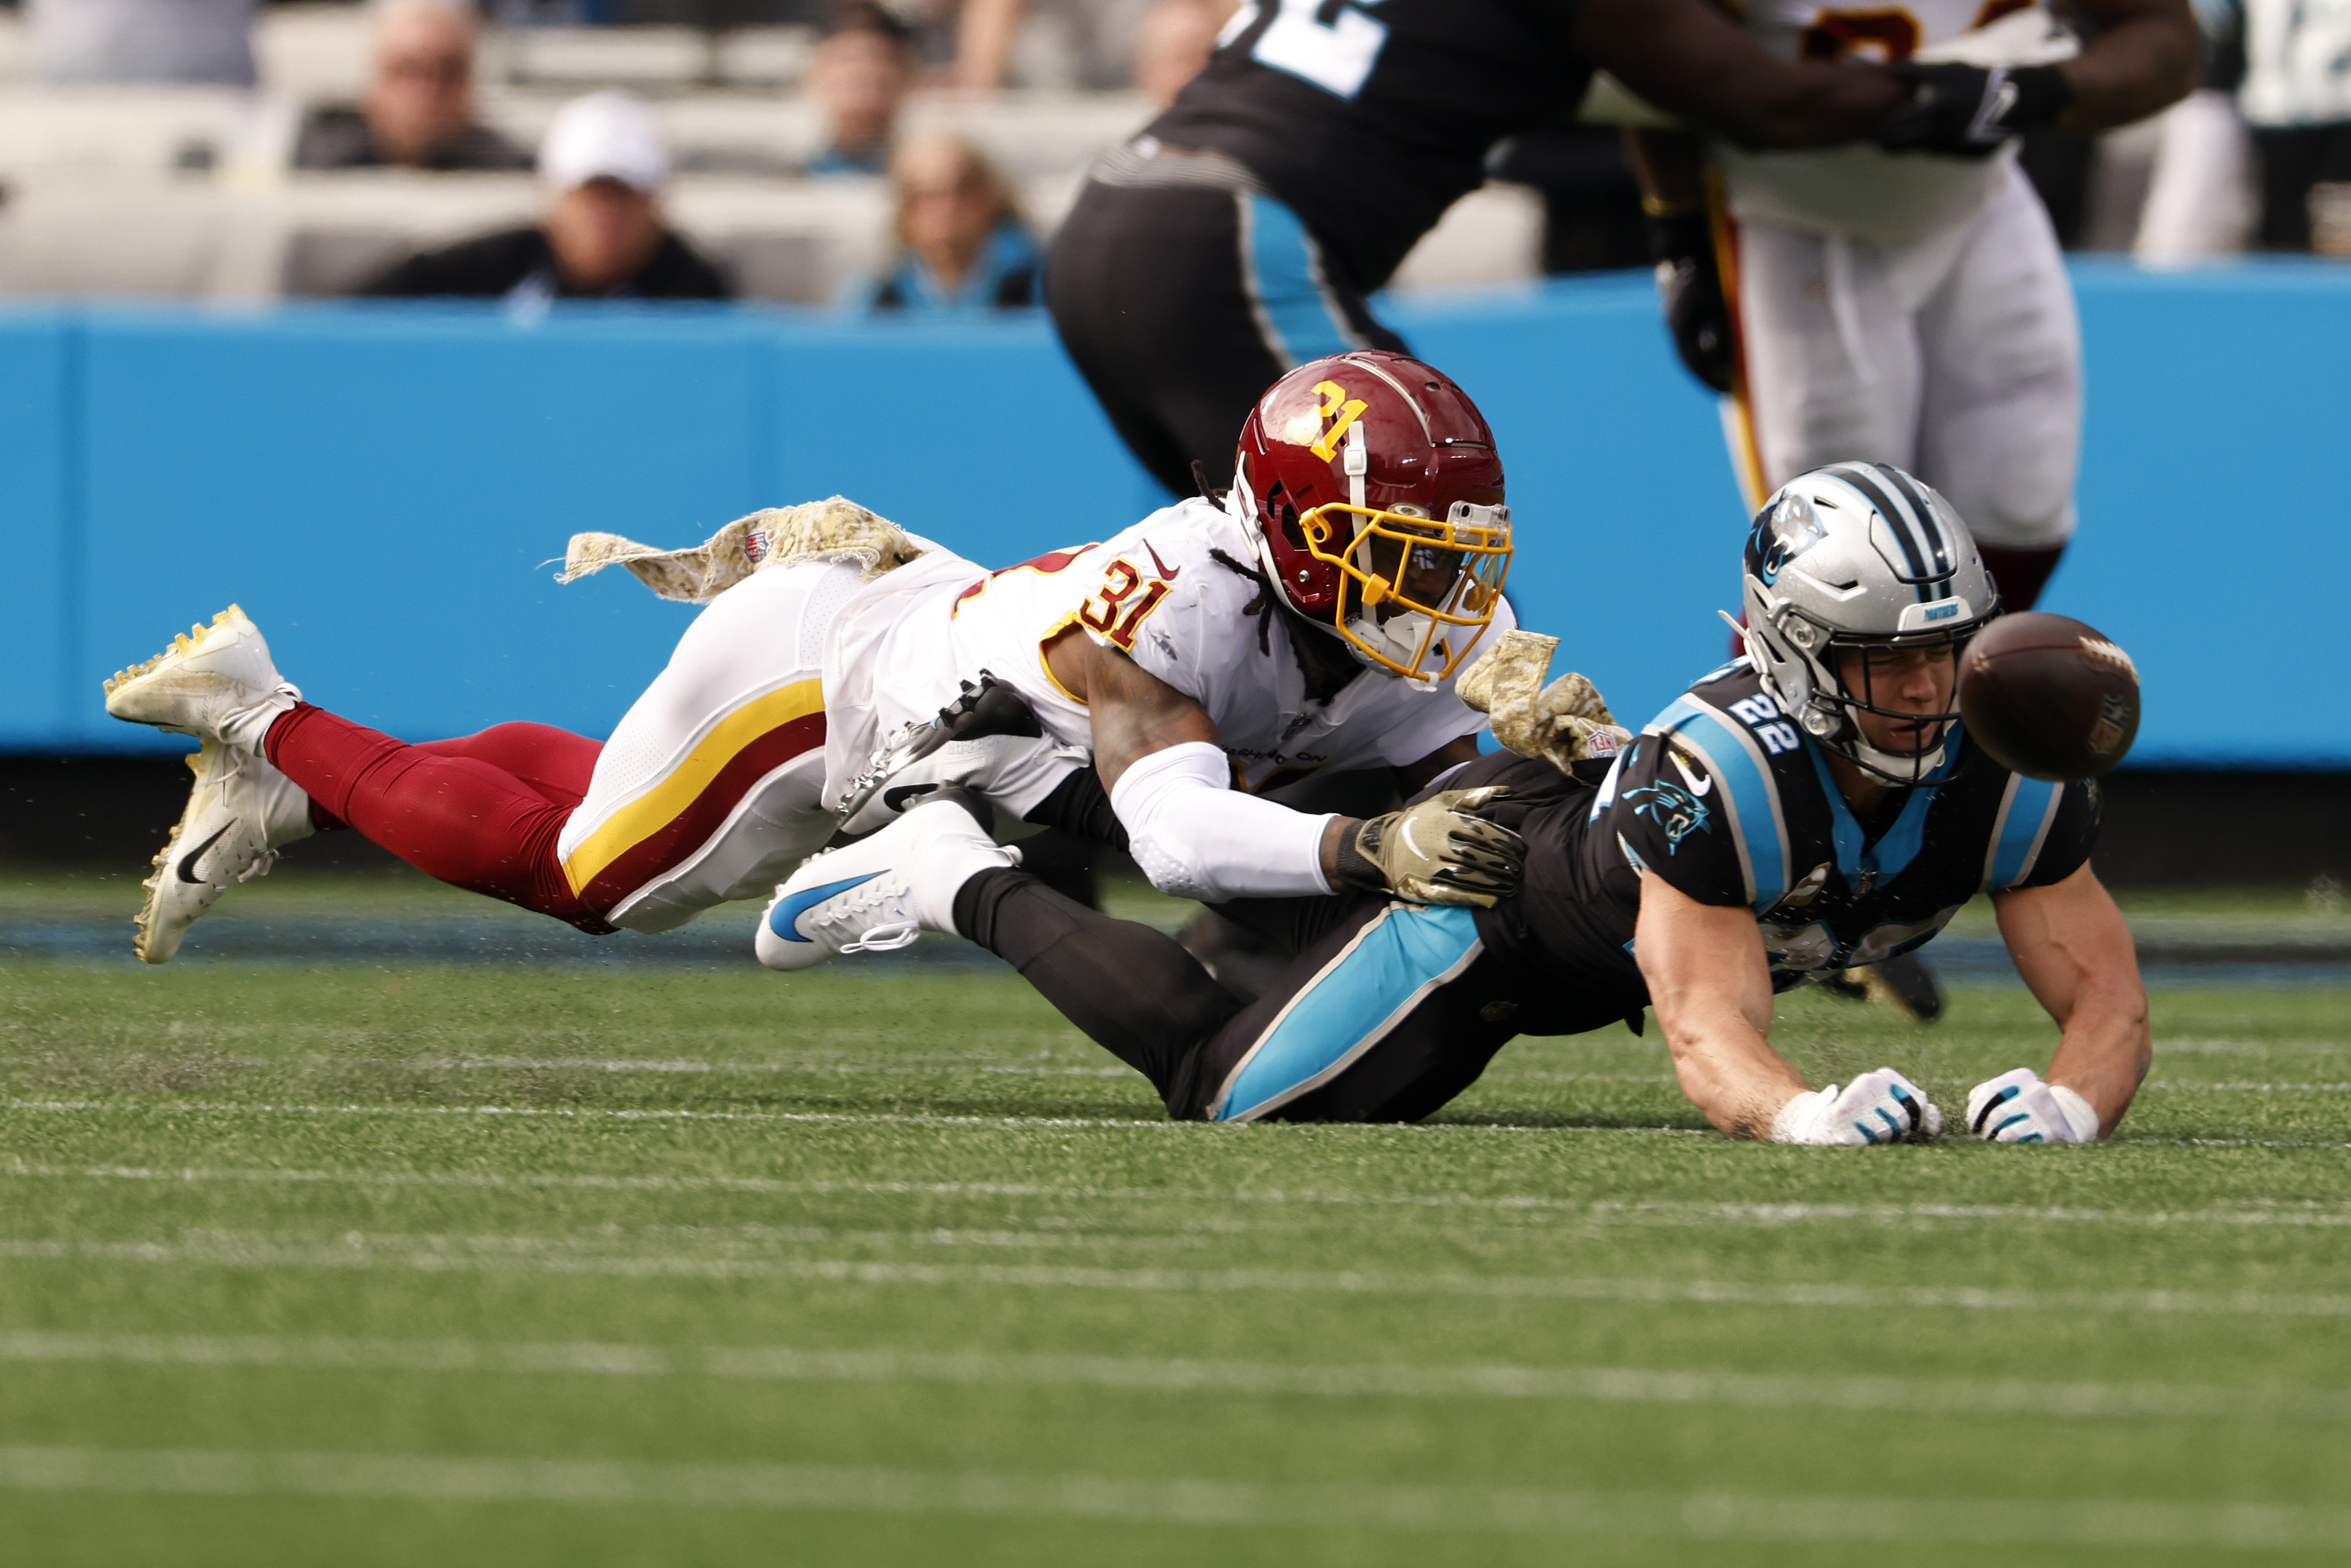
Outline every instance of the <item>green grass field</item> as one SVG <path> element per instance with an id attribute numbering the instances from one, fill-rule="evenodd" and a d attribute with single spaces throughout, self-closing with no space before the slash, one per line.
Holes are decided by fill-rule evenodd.
<path id="1" fill-rule="evenodd" d="M 1437 1122 L 1406 1129 L 1169 1125 L 1144 1087 L 999 967 L 919 961 L 776 977 L 747 966 L 188 959 L 165 968 L 18 949 L 0 965 L 0 1560 L 32 1564 L 1397 1563 L 2341 1563 L 2351 1540 L 2351 990 L 2308 986 L 2160 989 L 2156 1072 L 2121 1137 L 2096 1148 L 1796 1150 L 1731 1144 L 1702 1130 L 1652 1032 L 1521 1041 Z M 1784 1005 L 1779 1039 L 1815 1075 L 1892 1062 L 1956 1111 L 1977 1077 L 2046 1056 L 2053 1030 L 2018 988 L 1982 986 L 1929 1030 L 1805 994 Z M 280 878 L 235 905 L 298 929 L 355 905 L 506 928 L 524 919 L 416 882 Z M 0 884 L 15 922 L 126 916 L 129 883 Z M 2297 900 L 2145 901 L 2163 929 L 2295 923 Z"/>

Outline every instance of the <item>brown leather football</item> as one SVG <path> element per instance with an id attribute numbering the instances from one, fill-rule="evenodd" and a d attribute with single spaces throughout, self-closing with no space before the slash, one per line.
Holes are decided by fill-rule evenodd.
<path id="1" fill-rule="evenodd" d="M 2136 666 L 2123 649 L 2081 621 L 2044 612 L 2024 612 L 2001 616 L 1971 640 L 1962 657 L 1958 702 L 1965 728 L 1994 758 L 2017 772 L 2045 780 L 2080 780 L 2102 776 L 2122 761 L 2134 740 L 2140 717 L 2140 695 Z"/>

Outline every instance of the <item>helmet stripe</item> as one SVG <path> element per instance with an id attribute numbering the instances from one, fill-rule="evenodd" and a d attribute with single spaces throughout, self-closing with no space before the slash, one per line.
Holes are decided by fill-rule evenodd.
<path id="1" fill-rule="evenodd" d="M 1932 575 L 1916 530 L 1904 508 L 1880 486 L 1869 469 L 1858 464 L 1840 464 L 1827 470 L 1856 491 L 1882 516 L 1905 558 L 1919 602 L 1927 602 L 1932 596 L 1928 581 Z"/>
<path id="2" fill-rule="evenodd" d="M 1875 465 L 1896 489 L 1911 507 L 1922 534 L 1928 541 L 1932 551 L 1938 574 L 1947 576 L 1955 572 L 1957 564 L 1950 539 L 1935 510 L 1909 476 L 1898 467 L 1883 464 Z"/>

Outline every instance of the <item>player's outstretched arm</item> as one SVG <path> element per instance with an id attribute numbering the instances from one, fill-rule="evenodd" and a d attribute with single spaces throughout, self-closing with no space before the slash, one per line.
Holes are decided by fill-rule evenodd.
<path id="1" fill-rule="evenodd" d="M 2142 119 L 2178 100 L 2195 87 L 2200 73 L 2201 43 L 2187 0 L 2082 0 L 2082 9 L 2097 26 L 2090 44 L 2074 57 L 2054 63 L 1991 67 L 1953 60 L 1898 62 L 1889 68 L 1908 89 L 1908 101 L 1872 132 L 1876 141 L 1891 151 L 1986 157 L 2017 135 L 2052 125 L 2093 131 Z"/>
<path id="2" fill-rule="evenodd" d="M 1640 900 L 1634 950 L 1685 1093 L 1718 1129 L 1731 1136 L 1768 1137 L 1780 1108 L 1809 1089 L 1800 1074 L 1767 1043 L 1773 1006 L 1768 967 L 1756 922 L 1748 909 L 1703 904 L 1646 870 L 1640 876 Z"/>
<path id="3" fill-rule="evenodd" d="M 1729 1135 L 1812 1145 L 1863 1145 L 1930 1139 L 1940 1132 L 1941 1116 L 1920 1089 L 1889 1068 L 1859 1075 L 1848 1085 L 1810 1091 L 1802 1077 L 1767 1041 L 1772 1009 L 1769 970 L 1758 928 L 1750 911 L 1700 904 L 1650 872 L 1643 871 L 1635 951 L 1686 1093 L 1717 1128 Z"/>
<path id="4" fill-rule="evenodd" d="M 1216 903 L 1237 897 L 1321 895 L 1349 885 L 1393 893 L 1410 900 L 1489 905 L 1516 888 L 1523 865 L 1523 844 L 1511 831 L 1470 815 L 1495 789 L 1444 792 L 1397 813 L 1367 821 L 1335 815 L 1311 815 L 1230 789 L 1229 768 L 1212 721 L 1198 704 L 1124 656 L 1071 630 L 1048 645 L 1047 661 L 1054 679 L 1089 706 L 1096 768 L 1139 865 L 1159 891 Z"/>
<path id="5" fill-rule="evenodd" d="M 2081 9 L 2100 29 L 2079 56 L 2059 65 L 2073 99 L 2055 123 L 2068 130 L 2098 131 L 2135 121 L 2164 109 L 2194 89 L 2201 77 L 2201 43 L 2189 0 L 2077 0 Z"/>
<path id="6" fill-rule="evenodd" d="M 1993 895 L 2001 930 L 2022 977 L 2064 1032 L 2044 1082 L 2023 1070 L 1980 1085 L 1970 1101 L 1970 1131 L 2002 1141 L 2082 1142 L 2110 1134 L 2127 1109 L 2152 1061 L 2147 1002 L 2128 925 L 2086 863 L 2061 882 Z M 2066 1116 L 2064 1097 L 2049 1091 L 2068 1091 L 2095 1114 L 2095 1127 L 2083 1128 Z"/>
<path id="7" fill-rule="evenodd" d="M 1770 54 L 1745 27 L 1710 0 L 1583 0 L 1571 39 L 1585 58 L 1606 69 L 1651 104 L 1696 121 L 1745 147 L 1799 147 L 1823 145 L 1855 139 L 1869 131 L 1905 101 L 1907 89 L 1875 67 L 1784 61 Z"/>

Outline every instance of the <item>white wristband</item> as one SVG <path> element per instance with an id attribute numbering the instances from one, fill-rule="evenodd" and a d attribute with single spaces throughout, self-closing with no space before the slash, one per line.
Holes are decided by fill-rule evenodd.
<path id="1" fill-rule="evenodd" d="M 1245 896 L 1313 896 L 1334 892 L 1320 868 L 1322 841 L 1330 815 L 1309 815 L 1231 789 L 1229 764 L 1218 747 L 1193 741 L 1148 754 L 1128 767 L 1110 792 L 1111 806 L 1128 832 L 1130 852 L 1155 888 L 1168 894 L 1215 903 Z"/>
<path id="2" fill-rule="evenodd" d="M 1777 1144 L 1808 1144 L 1817 1140 L 1822 1119 L 1837 1094 L 1839 1086 L 1833 1084 L 1823 1090 L 1801 1092 L 1790 1099 L 1776 1114 L 1769 1134 L 1769 1141 Z"/>
<path id="3" fill-rule="evenodd" d="M 2102 1129 L 2099 1114 L 2082 1095 L 2065 1085 L 2048 1084 L 2051 1094 L 2064 1113 L 2077 1143 L 2086 1144 L 2096 1140 Z"/>

